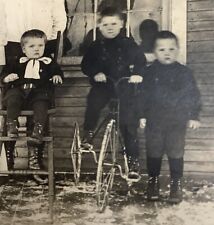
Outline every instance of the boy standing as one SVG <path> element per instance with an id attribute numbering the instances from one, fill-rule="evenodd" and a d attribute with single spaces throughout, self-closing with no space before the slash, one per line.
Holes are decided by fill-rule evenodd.
<path id="1" fill-rule="evenodd" d="M 114 8 L 108 7 L 101 12 L 101 17 L 99 22 L 99 28 L 102 34 L 103 38 L 93 42 L 84 56 L 81 65 L 83 73 L 89 76 L 92 87 L 88 96 L 84 127 L 85 133 L 83 140 L 83 144 L 92 144 L 92 138 L 101 110 L 105 107 L 109 100 L 115 96 L 115 90 L 109 78 L 116 81 L 122 77 L 130 77 L 129 83 L 141 83 L 143 78 L 139 75 L 146 62 L 144 54 L 138 55 L 139 51 L 137 44 L 133 40 L 121 35 L 121 30 L 123 27 L 123 21 L 121 13 Z M 130 172 L 137 173 L 139 165 L 138 158 L 138 150 L 137 133 L 138 121 L 136 115 L 135 105 L 132 94 L 131 85 L 125 84 L 127 85 L 122 85 L 119 96 L 120 100 L 120 127 L 124 140 L 130 168 Z"/>
<path id="2" fill-rule="evenodd" d="M 195 82 L 194 78 L 190 70 L 186 66 L 182 65 L 176 61 L 179 49 L 177 37 L 172 33 L 168 31 L 160 31 L 157 36 L 154 45 L 154 52 L 157 59 L 150 67 L 148 67 L 144 75 L 144 80 L 142 90 L 142 96 L 140 100 L 141 110 L 141 117 L 140 124 L 141 128 L 146 127 L 145 133 L 146 137 L 147 167 L 149 178 L 147 192 L 148 200 L 155 200 L 159 199 L 159 176 L 161 167 L 162 157 L 165 152 L 168 156 L 171 180 L 169 201 L 176 204 L 182 200 L 182 194 L 181 179 L 183 175 L 183 171 L 185 138 L 187 123 L 191 129 L 199 128 L 200 124 L 199 120 L 200 102 L 200 94 Z"/>
<path id="3" fill-rule="evenodd" d="M 52 58 L 48 56 L 44 56 L 45 45 L 47 41 L 47 38 L 44 32 L 39 30 L 34 29 L 25 32 L 21 38 L 21 44 L 24 55 L 11 64 L 5 66 L 1 79 L 3 84 L 5 85 L 5 94 L 3 102 L 7 110 L 7 135 L 11 138 L 18 138 L 18 123 L 17 119 L 24 104 L 29 108 L 33 109 L 34 113 L 34 128 L 31 136 L 33 144 L 42 144 L 43 132 L 47 119 L 47 111 L 52 101 L 54 86 L 54 84 L 62 83 L 63 74 L 59 65 L 54 62 Z M 39 167 L 37 162 L 35 162 L 34 168 Z"/>

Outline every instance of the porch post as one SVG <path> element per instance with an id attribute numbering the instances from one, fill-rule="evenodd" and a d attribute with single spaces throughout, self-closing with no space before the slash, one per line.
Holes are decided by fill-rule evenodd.
<path id="1" fill-rule="evenodd" d="M 186 63 L 187 55 L 187 1 L 185 0 L 181 0 L 177 1 L 175 0 L 171 0 L 171 27 L 170 27 L 172 31 L 173 32 L 177 35 L 179 39 L 180 51 L 179 60 L 180 62 L 185 64 Z"/>

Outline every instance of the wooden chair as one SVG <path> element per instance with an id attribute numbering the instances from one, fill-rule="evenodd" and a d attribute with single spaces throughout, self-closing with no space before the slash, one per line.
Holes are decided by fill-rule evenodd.
<path id="1" fill-rule="evenodd" d="M 42 147 L 47 146 L 48 158 L 48 163 L 47 170 L 41 169 L 42 170 L 19 169 L 11 169 L 11 165 L 8 165 L 7 164 L 7 160 L 3 160 L 6 164 L 4 169 L 0 164 L 0 175 L 7 175 L 11 174 L 22 175 L 48 175 L 48 185 L 49 207 L 49 214 L 51 222 L 53 222 L 53 210 L 55 195 L 55 190 L 54 167 L 54 159 L 53 146 L 52 123 L 52 119 L 55 112 L 55 108 L 48 109 L 48 119 L 49 119 L 47 128 L 45 134 L 43 138 L 43 143 Z M 19 137 L 14 140 L 14 138 L 7 137 L 6 120 L 7 110 L 0 108 L 0 115 L 1 119 L 0 122 L 0 156 L 6 157 L 8 153 L 14 152 L 14 149 L 16 141 L 28 142 L 32 138 L 28 136 L 28 132 L 27 126 L 24 130 L 22 126 L 19 130 L 19 134 L 20 133 Z M 61 41 L 61 32 L 57 32 L 57 41 L 56 50 L 54 54 L 54 60 L 59 62 L 59 48 Z M 33 111 L 29 110 L 22 110 L 19 119 L 24 117 L 26 122 L 28 118 L 33 116 Z M 2 96 L 1 94 L 0 92 L 0 96 Z M 9 169 L 6 167 L 10 167 Z M 4 154 L 3 149 L 5 152 Z M 12 148 L 12 152 L 11 149 L 9 149 Z"/>

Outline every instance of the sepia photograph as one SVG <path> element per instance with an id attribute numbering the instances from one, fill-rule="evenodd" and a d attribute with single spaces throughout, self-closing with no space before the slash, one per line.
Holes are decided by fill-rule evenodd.
<path id="1" fill-rule="evenodd" d="M 214 0 L 24 0 L 0 0 L 0 225 L 192 225 L 214 225 L 214 219 Z"/>

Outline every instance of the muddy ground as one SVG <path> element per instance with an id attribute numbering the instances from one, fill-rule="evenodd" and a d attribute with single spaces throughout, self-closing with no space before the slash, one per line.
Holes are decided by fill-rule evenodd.
<path id="1" fill-rule="evenodd" d="M 69 179 L 63 179 L 57 180 L 56 193 L 56 197 L 54 219 L 54 225 L 115 225 L 182 225 L 214 225 L 214 184 L 205 180 L 196 181 L 188 179 L 184 181 L 184 201 L 178 205 L 171 205 L 167 203 L 168 189 L 167 184 L 169 183 L 167 178 L 162 179 L 162 188 L 161 193 L 163 199 L 159 202 L 147 202 L 145 196 L 146 183 L 142 182 L 138 183 L 134 189 L 138 192 L 131 196 L 127 196 L 127 187 L 124 182 L 117 178 L 114 186 L 109 205 L 104 213 L 97 212 L 95 194 L 94 195 L 95 183 L 93 180 L 81 182 L 79 186 L 75 187 L 74 183 Z M 44 225 L 49 224 L 48 219 L 48 209 L 47 186 L 38 185 L 28 177 L 24 179 L 12 179 L 8 182 L 0 186 L 0 225 Z"/>

